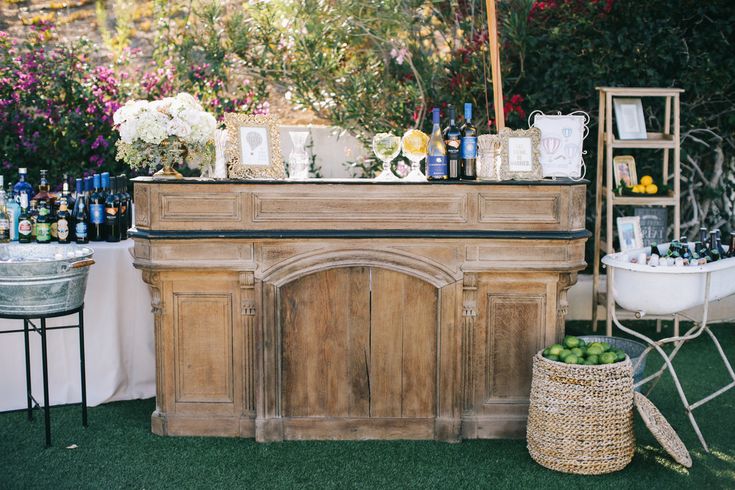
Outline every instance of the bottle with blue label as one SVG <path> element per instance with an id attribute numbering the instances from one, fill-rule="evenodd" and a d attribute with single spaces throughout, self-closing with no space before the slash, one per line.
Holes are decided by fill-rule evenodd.
<path id="1" fill-rule="evenodd" d="M 98 173 L 93 175 L 93 191 L 89 200 L 89 222 L 88 233 L 90 241 L 105 241 L 104 233 L 105 213 L 105 196 L 102 188 L 101 177 Z"/>
<path id="2" fill-rule="evenodd" d="M 472 103 L 464 103 L 464 117 L 465 121 L 461 129 L 462 137 L 460 154 L 462 165 L 462 174 L 461 178 L 464 180 L 475 180 L 477 177 L 476 169 L 477 149 L 477 130 L 472 123 Z"/>
<path id="3" fill-rule="evenodd" d="M 428 180 L 446 180 L 448 177 L 448 172 L 447 153 L 440 125 L 440 111 L 437 107 L 432 110 L 433 118 L 433 127 L 427 150 L 427 157 L 426 174 Z"/>
<path id="4" fill-rule="evenodd" d="M 27 168 L 19 168 L 18 170 L 19 178 L 18 182 L 13 186 L 13 193 L 12 195 L 17 202 L 20 203 L 20 196 L 22 192 L 25 192 L 29 200 L 35 195 L 33 188 L 30 183 L 27 182 Z"/>

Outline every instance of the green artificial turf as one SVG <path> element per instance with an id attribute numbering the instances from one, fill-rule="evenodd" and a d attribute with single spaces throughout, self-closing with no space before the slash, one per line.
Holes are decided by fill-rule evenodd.
<path id="1" fill-rule="evenodd" d="M 82 429 L 79 406 L 60 407 L 52 409 L 53 448 L 43 449 L 43 423 L 40 413 L 33 422 L 28 422 L 23 411 L 0 414 L 0 488 L 354 488 L 522 488 L 545 489 L 570 488 L 620 489 L 635 488 L 735 488 L 735 389 L 695 411 L 712 452 L 704 453 L 678 401 L 670 377 L 664 377 L 650 397 L 676 429 L 691 452 L 694 463 L 689 471 L 674 463 L 661 448 L 636 415 L 637 450 L 632 463 L 619 473 L 599 476 L 568 475 L 547 470 L 529 459 L 524 440 L 467 440 L 457 444 L 428 441 L 290 442 L 259 444 L 247 439 L 184 437 L 158 437 L 148 431 L 154 400 L 117 402 L 89 409 L 90 428 Z M 726 382 L 728 375 L 714 356 L 711 344 L 701 339 L 686 345 L 675 362 L 693 399 Z M 714 326 L 715 332 L 732 358 L 735 353 L 735 325 Z M 568 333 L 576 334 L 590 333 L 586 324 L 569 324 Z M 652 358 L 649 367 L 660 364 Z M 643 328 L 651 333 L 650 324 Z"/>

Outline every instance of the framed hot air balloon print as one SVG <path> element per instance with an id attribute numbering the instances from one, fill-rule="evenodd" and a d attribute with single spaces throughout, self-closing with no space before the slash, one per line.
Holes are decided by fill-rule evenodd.
<path id="1" fill-rule="evenodd" d="M 540 159 L 544 177 L 567 177 L 573 179 L 581 179 L 584 174 L 583 169 L 584 165 L 583 156 L 586 153 L 583 148 L 583 142 L 589 131 L 588 125 L 589 121 L 589 115 L 581 111 L 566 115 L 547 115 L 540 111 L 534 111 L 529 118 L 529 124 L 541 130 Z"/>
<path id="2" fill-rule="evenodd" d="M 251 115 L 232 113 L 225 113 L 225 123 L 228 135 L 228 143 L 225 153 L 228 164 L 228 176 L 232 178 L 255 179 L 282 179 L 286 177 L 284 162 L 281 154 L 278 120 L 275 116 Z"/>

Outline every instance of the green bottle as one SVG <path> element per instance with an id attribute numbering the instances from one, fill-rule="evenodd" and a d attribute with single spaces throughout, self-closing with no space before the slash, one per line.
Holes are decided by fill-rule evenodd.
<path id="1" fill-rule="evenodd" d="M 41 201 L 39 204 L 38 215 L 36 222 L 36 239 L 37 243 L 51 243 L 51 224 L 49 216 L 49 209 L 45 201 Z"/>

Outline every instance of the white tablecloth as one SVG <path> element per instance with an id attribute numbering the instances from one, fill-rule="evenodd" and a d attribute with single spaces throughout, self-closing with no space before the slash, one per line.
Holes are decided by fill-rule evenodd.
<path id="1" fill-rule="evenodd" d="M 90 243 L 96 264 L 91 267 L 88 278 L 84 310 L 87 389 L 88 404 L 92 406 L 111 401 L 155 397 L 155 365 L 153 325 L 149 291 L 141 277 L 141 272 L 133 268 L 132 239 L 118 243 Z M 74 403 L 81 401 L 78 329 L 48 331 L 49 395 L 52 405 Z M 26 408 L 26 390 L 23 333 L 0 334 L 0 411 Z M 34 396 L 39 402 L 43 401 L 40 337 L 31 331 L 32 380 Z M 0 330 L 23 329 L 22 320 L 0 319 Z M 76 324 L 76 315 L 48 320 L 47 326 Z"/>

